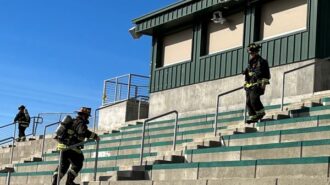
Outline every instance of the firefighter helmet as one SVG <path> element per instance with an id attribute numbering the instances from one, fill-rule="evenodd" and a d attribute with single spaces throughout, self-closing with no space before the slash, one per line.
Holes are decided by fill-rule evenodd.
<path id="1" fill-rule="evenodd" d="M 91 108 L 85 107 L 81 107 L 80 110 L 76 111 L 78 114 L 84 114 L 90 116 L 91 116 Z"/>
<path id="2" fill-rule="evenodd" d="M 260 45 L 255 43 L 252 43 L 248 45 L 248 51 L 251 52 L 259 52 L 261 48 L 261 46 Z"/>
<path id="3" fill-rule="evenodd" d="M 18 110 L 19 110 L 23 109 L 24 111 L 25 107 L 24 105 L 20 105 L 18 108 Z"/>

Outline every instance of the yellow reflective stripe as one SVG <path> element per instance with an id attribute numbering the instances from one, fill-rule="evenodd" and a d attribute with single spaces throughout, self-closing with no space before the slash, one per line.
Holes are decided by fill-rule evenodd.
<path id="1" fill-rule="evenodd" d="M 64 144 L 59 143 L 57 146 L 57 150 L 62 150 L 67 149 L 67 146 Z"/>

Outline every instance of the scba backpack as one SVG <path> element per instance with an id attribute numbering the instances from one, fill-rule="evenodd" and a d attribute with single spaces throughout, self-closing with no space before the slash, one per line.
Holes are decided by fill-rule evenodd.
<path id="1" fill-rule="evenodd" d="M 70 115 L 68 115 L 64 117 L 64 118 L 60 123 L 58 127 L 55 132 L 56 134 L 55 139 L 60 143 L 67 145 L 69 145 L 69 142 L 71 138 L 71 137 L 75 134 L 70 132 L 75 132 L 71 129 L 73 124 L 74 120 Z"/>

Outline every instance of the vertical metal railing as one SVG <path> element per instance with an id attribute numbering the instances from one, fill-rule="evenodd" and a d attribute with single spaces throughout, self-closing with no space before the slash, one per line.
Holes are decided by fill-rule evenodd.
<path id="1" fill-rule="evenodd" d="M 140 165 L 142 165 L 143 164 L 144 148 L 145 132 L 146 124 L 151 121 L 173 114 L 175 114 L 174 134 L 173 137 L 173 148 L 172 146 L 173 152 L 176 148 L 176 140 L 177 136 L 178 118 L 178 112 L 175 110 L 167 113 L 165 113 L 161 115 L 148 119 L 146 119 L 143 123 L 142 135 L 141 142 L 140 160 Z"/>
<path id="2" fill-rule="evenodd" d="M 284 72 L 282 78 L 282 86 L 281 101 L 281 111 L 283 111 L 284 105 L 284 101 L 285 85 L 285 78 L 287 74 L 301 69 L 311 66 L 316 64 L 316 62 L 312 62 L 312 63 L 307 64 L 294 69 L 290 70 Z M 314 86 L 313 88 L 313 94 L 314 92 Z"/>
<path id="3" fill-rule="evenodd" d="M 217 96 L 216 111 L 214 117 L 214 135 L 217 136 L 218 121 L 218 117 L 219 111 L 220 102 L 219 100 L 222 96 L 227 95 L 232 93 L 243 89 L 243 87 L 241 87 L 234 89 L 220 94 Z M 247 108 L 245 104 L 244 113 L 243 111 L 244 118 L 244 122 L 246 122 L 246 110 Z M 246 104 L 245 101 L 244 103 Z"/>
<path id="4" fill-rule="evenodd" d="M 97 140 L 88 140 L 86 141 L 69 146 L 64 150 L 66 150 L 73 149 L 80 146 L 90 142 L 96 142 L 95 154 L 94 169 L 93 180 L 96 181 L 97 173 L 98 159 L 99 145 L 99 141 Z M 58 171 L 57 181 L 57 185 L 60 185 L 60 181 L 61 167 L 62 160 L 63 150 L 60 150 L 59 154 Z"/>

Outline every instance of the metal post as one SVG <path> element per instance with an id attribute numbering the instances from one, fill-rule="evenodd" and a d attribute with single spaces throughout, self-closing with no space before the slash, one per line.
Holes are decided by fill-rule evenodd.
<path id="1" fill-rule="evenodd" d="M 140 116 L 141 106 L 141 100 L 137 100 L 139 101 L 138 106 L 138 120 L 140 120 Z"/>
<path id="2" fill-rule="evenodd" d="M 285 74 L 287 73 L 283 73 L 282 78 L 282 85 L 281 100 L 281 111 L 283 111 L 284 103 L 284 94 L 285 88 L 284 90 L 285 84 Z"/>
<path id="3" fill-rule="evenodd" d="M 15 143 L 16 133 L 17 124 L 15 124 L 14 129 L 14 133 L 12 143 L 11 153 L 10 160 L 10 164 L 12 164 L 14 153 L 14 147 Z"/>
<path id="4" fill-rule="evenodd" d="M 100 109 L 96 109 L 94 113 L 93 127 L 93 130 L 95 133 L 96 129 L 96 121 L 97 111 Z"/>
<path id="5" fill-rule="evenodd" d="M 131 86 L 131 82 L 132 78 L 131 80 L 132 76 L 133 75 L 129 74 L 128 81 L 128 89 L 127 100 L 130 99 Z"/>
<path id="6" fill-rule="evenodd" d="M 118 97 L 116 96 L 118 96 L 118 92 L 117 88 L 118 84 L 118 79 L 116 76 L 115 89 L 115 101 L 113 102 L 117 102 Z"/>
<path id="7" fill-rule="evenodd" d="M 215 104 L 217 104 L 214 121 L 214 135 L 217 136 L 217 122 L 218 118 L 219 106 L 219 97 L 221 96 L 217 96 L 217 103 Z"/>
<path id="8" fill-rule="evenodd" d="M 243 112 L 244 116 L 244 123 L 246 123 L 247 119 L 247 106 L 245 102 L 244 114 Z"/>
<path id="9" fill-rule="evenodd" d="M 8 172 L 7 174 L 6 185 L 10 185 L 11 177 L 11 172 Z"/>
<path id="10" fill-rule="evenodd" d="M 94 175 L 93 180 L 96 181 L 97 175 L 98 160 L 99 145 L 99 141 L 96 141 L 96 149 L 95 158 L 94 171 Z"/>
<path id="11" fill-rule="evenodd" d="M 142 136 L 141 140 L 141 144 L 140 159 L 140 164 L 142 167 L 143 162 L 144 148 L 145 133 L 145 129 L 147 120 L 146 119 L 143 123 Z"/>
<path id="12" fill-rule="evenodd" d="M 60 182 L 61 178 L 60 180 L 61 176 L 61 169 L 62 155 L 62 150 L 60 150 L 59 157 L 58 169 L 57 180 L 57 185 L 60 185 Z"/>
<path id="13" fill-rule="evenodd" d="M 137 97 L 138 95 L 138 86 L 135 86 L 135 92 L 134 97 Z"/>
<path id="14" fill-rule="evenodd" d="M 106 102 L 106 96 L 107 98 L 106 91 L 106 86 L 107 80 L 104 81 L 103 90 L 102 103 L 103 106 Z"/>
<path id="15" fill-rule="evenodd" d="M 177 134 L 178 120 L 178 112 L 175 111 L 176 115 L 175 120 L 174 132 L 173 145 L 173 150 L 174 152 L 176 148 Z"/>

